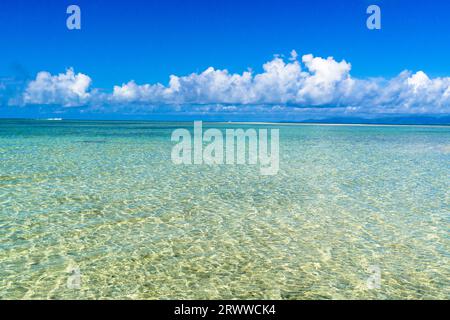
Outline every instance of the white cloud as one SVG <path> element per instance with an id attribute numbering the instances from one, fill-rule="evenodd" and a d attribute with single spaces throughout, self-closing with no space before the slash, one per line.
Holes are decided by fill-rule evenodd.
<path id="1" fill-rule="evenodd" d="M 38 73 L 35 80 L 31 81 L 27 86 L 23 95 L 23 102 L 26 104 L 59 104 L 65 106 L 76 106 L 84 104 L 88 102 L 90 97 L 88 90 L 91 83 L 91 77 L 81 73 L 75 74 L 73 69 L 68 69 L 65 74 L 64 72 L 54 76 L 47 72 L 43 71 Z"/>
<path id="2" fill-rule="evenodd" d="M 40 72 L 34 81 L 30 82 L 23 93 L 23 102 L 29 104 L 60 104 L 64 106 L 72 106 L 88 104 L 99 104 L 129 107 L 133 105 L 148 106 L 149 111 L 160 105 L 173 105 L 175 110 L 185 110 L 189 108 L 203 110 L 220 109 L 224 111 L 237 110 L 248 111 L 250 107 L 271 106 L 268 110 L 280 112 L 290 107 L 340 109 L 350 112 L 387 113 L 450 113 L 450 77 L 438 78 L 429 78 L 422 70 L 415 73 L 404 71 L 392 79 L 377 78 L 373 79 L 358 79 L 351 76 L 351 64 L 344 60 L 338 61 L 331 57 L 326 58 L 316 57 L 310 54 L 304 55 L 299 62 L 297 51 L 293 50 L 288 61 L 276 56 L 264 65 L 261 73 L 246 71 L 240 74 L 234 74 L 224 70 L 220 70 L 209 67 L 205 71 L 184 76 L 171 75 L 167 86 L 158 83 L 140 85 L 132 81 L 114 86 L 111 94 L 101 94 L 94 90 L 89 90 L 91 78 L 81 73 L 75 74 L 71 68 L 64 73 L 54 76 L 47 72 Z M 211 106 L 206 108 L 200 106 Z"/>
<path id="3" fill-rule="evenodd" d="M 301 65 L 297 60 L 297 54 L 294 50 L 291 54 L 290 62 L 286 63 L 282 58 L 276 57 L 263 65 L 263 72 L 255 75 L 248 71 L 238 74 L 231 74 L 226 70 L 217 70 L 211 67 L 199 74 L 195 73 L 180 77 L 172 75 L 167 88 L 160 84 L 152 85 L 138 85 L 133 82 L 114 87 L 113 96 L 114 101 L 130 102 L 134 101 L 139 102 L 192 104 L 284 104 L 288 103 L 297 104 L 304 104 L 312 102 L 320 105 L 320 101 L 331 102 L 335 86 L 347 76 L 351 66 L 344 61 L 339 63 L 330 58 L 326 59 L 315 58 L 311 55 L 304 55 L 303 59 L 308 71 L 302 71 Z"/>
<path id="4" fill-rule="evenodd" d="M 297 94 L 297 103 L 316 105 L 333 104 L 338 105 L 340 97 L 345 96 L 351 93 L 355 82 L 350 77 L 349 72 L 351 68 L 351 65 L 345 61 L 337 62 L 331 57 L 325 59 L 318 57 L 315 58 L 310 54 L 303 56 L 302 60 L 308 69 L 309 73 L 306 77 L 304 84 Z"/>

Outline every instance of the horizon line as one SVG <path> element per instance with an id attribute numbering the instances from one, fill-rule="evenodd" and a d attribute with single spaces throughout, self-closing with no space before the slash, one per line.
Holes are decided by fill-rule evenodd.
<path id="1" fill-rule="evenodd" d="M 47 118 L 30 118 L 26 117 L 20 118 L 14 117 L 10 118 L 6 117 L 0 117 L 0 121 L 9 120 L 41 121 L 53 122 L 66 121 L 95 122 L 150 122 L 159 123 L 163 122 L 176 123 L 192 123 L 196 121 L 201 121 L 205 123 L 234 124 L 277 125 L 296 126 L 294 125 L 315 126 L 313 125 L 322 126 L 372 126 L 395 127 L 403 126 L 404 127 L 442 127 L 446 128 L 450 127 L 450 123 L 408 123 L 368 122 L 342 122 L 320 121 L 315 122 L 313 121 L 240 121 L 208 120 L 204 120 L 200 119 L 196 120 L 167 120 L 145 119 L 93 119 L 71 118 L 63 118 L 59 117 Z"/>

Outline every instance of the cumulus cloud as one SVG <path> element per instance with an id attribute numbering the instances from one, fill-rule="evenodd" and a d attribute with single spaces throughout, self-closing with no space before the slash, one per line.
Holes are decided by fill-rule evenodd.
<path id="1" fill-rule="evenodd" d="M 264 106 L 271 110 L 279 111 L 288 108 L 301 108 L 342 109 L 350 112 L 389 113 L 450 113 L 450 77 L 430 78 L 422 71 L 415 72 L 403 71 L 396 77 L 389 79 L 380 78 L 368 79 L 360 79 L 350 76 L 351 64 L 344 60 L 336 61 L 333 57 L 323 58 L 308 54 L 300 57 L 294 49 L 286 60 L 278 56 L 264 64 L 260 73 L 245 71 L 241 73 L 231 73 L 225 69 L 221 70 L 210 67 L 200 73 L 194 73 L 184 76 L 171 75 L 168 84 L 138 84 L 133 81 L 114 86 L 111 93 L 100 94 L 97 90 L 90 90 L 91 77 L 80 73 L 76 74 L 71 68 L 62 74 L 52 75 L 47 72 L 39 72 L 35 80 L 29 83 L 23 94 L 23 101 L 27 104 L 59 104 L 65 106 L 73 106 L 89 104 L 101 104 L 111 106 L 132 106 L 138 105 L 147 106 L 152 111 L 157 105 L 174 106 L 175 110 L 186 110 L 190 107 L 198 110 L 219 109 L 225 112 L 232 110 L 234 112 Z"/>
<path id="2" fill-rule="evenodd" d="M 35 80 L 31 81 L 27 86 L 23 94 L 23 102 L 26 104 L 59 104 L 65 106 L 76 106 L 84 104 L 88 102 L 90 97 L 89 88 L 92 81 L 90 77 L 81 73 L 75 74 L 74 70 L 70 68 L 65 73 L 61 73 L 57 75 L 52 75 L 48 72 L 43 71 L 38 73 Z"/>

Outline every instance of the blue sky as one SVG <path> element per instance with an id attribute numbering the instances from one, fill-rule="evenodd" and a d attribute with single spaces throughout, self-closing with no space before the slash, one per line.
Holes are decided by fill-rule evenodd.
<path id="1" fill-rule="evenodd" d="M 340 116 L 367 116 L 375 117 L 390 114 L 448 114 L 450 101 L 446 96 L 450 72 L 450 5 L 449 1 L 363 0 L 329 1 L 263 1 L 212 0 L 206 1 L 132 1 L 80 0 L 30 1 L 17 0 L 0 2 L 0 32 L 2 43 L 0 54 L 0 116 L 66 113 L 71 115 L 112 114 L 116 116 L 131 114 L 165 114 L 176 117 L 182 114 L 235 114 L 267 114 L 268 120 L 275 112 L 279 117 Z M 283 85 L 290 88 L 272 91 L 273 96 L 261 96 L 254 84 L 243 84 L 242 91 L 254 90 L 253 96 L 240 97 L 233 79 L 227 82 L 232 87 L 220 92 L 203 84 L 224 76 L 219 74 L 183 79 L 191 74 L 201 75 L 208 67 L 239 75 L 251 68 L 253 76 L 264 73 L 263 64 L 273 62 L 277 53 L 284 62 L 285 76 L 298 82 L 311 78 L 313 84 L 285 83 L 285 78 L 263 83 L 265 89 Z M 331 55 L 335 63 L 348 62 L 349 70 L 342 64 L 331 84 L 315 79 L 316 67 L 306 65 L 303 57 L 309 54 L 326 61 Z M 203 92 L 195 97 L 179 93 L 169 95 L 143 86 L 160 84 L 168 88 L 170 74 L 181 78 L 182 89 Z M 366 29 L 366 9 L 371 3 L 381 7 L 382 30 Z M 67 30 L 66 25 L 66 9 L 71 3 L 81 7 L 81 30 Z M 89 84 L 80 95 L 63 91 L 73 83 L 81 84 L 79 74 L 87 76 Z M 351 95 L 366 90 L 367 95 L 357 98 L 343 97 L 349 77 L 358 81 Z M 42 86 L 28 87 L 42 70 L 49 74 Z M 289 72 L 298 72 L 293 65 L 292 49 L 302 72 L 309 72 L 309 76 L 300 75 L 289 77 Z M 323 91 L 322 85 L 331 86 L 328 96 L 318 96 L 314 90 Z M 110 97 L 116 85 L 128 96 Z M 375 107 L 378 101 L 387 107 L 387 113 Z M 57 75 L 65 75 L 65 84 L 59 85 Z M 320 68 L 334 68 L 335 64 L 330 63 Z M 50 92 L 46 88 L 53 85 L 57 88 Z M 132 81 L 136 86 L 122 87 Z M 73 74 L 68 74 L 68 68 L 73 68 Z M 314 60 L 317 66 L 324 61 Z M 384 99 L 373 99 L 374 94 Z"/>

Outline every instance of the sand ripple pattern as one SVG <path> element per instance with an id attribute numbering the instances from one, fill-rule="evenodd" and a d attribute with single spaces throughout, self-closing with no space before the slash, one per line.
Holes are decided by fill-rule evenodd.
<path id="1" fill-rule="evenodd" d="M 450 299 L 449 227 L 450 189 L 450 128 L 439 127 L 291 126 L 280 125 L 280 170 L 277 176 L 261 176 L 256 166 L 174 166 L 170 160 L 172 130 L 186 124 L 138 122 L 14 121 L 1 120 L 0 126 L 0 298 L 7 299 L 120 299 L 227 299 L 231 298 L 312 299 L 376 298 L 383 299 Z M 379 266 L 381 273 L 381 288 L 370 291 L 366 285 L 370 266 Z M 67 287 L 68 268 L 77 266 L 81 273 L 81 287 L 76 289 Z M 243 125 L 214 124 L 218 128 L 247 127 Z"/>

